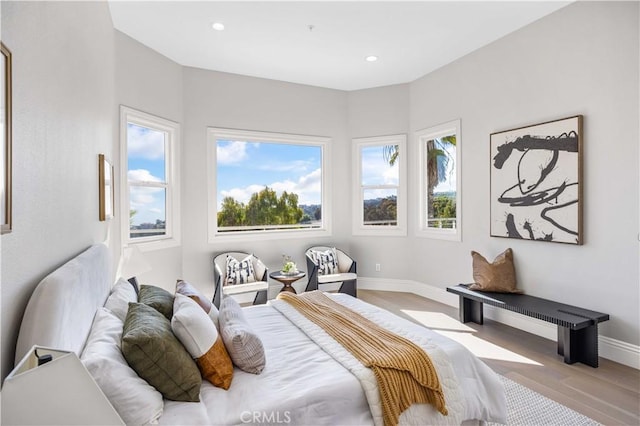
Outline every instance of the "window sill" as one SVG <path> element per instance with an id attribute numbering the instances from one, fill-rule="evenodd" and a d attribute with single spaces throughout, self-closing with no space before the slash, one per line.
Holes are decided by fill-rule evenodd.
<path id="1" fill-rule="evenodd" d="M 143 241 L 139 241 L 131 240 L 127 241 L 126 246 L 136 246 L 143 252 L 147 252 L 166 249 L 178 247 L 182 244 L 178 239 L 174 238 L 166 238 L 160 239 Z"/>
<path id="2" fill-rule="evenodd" d="M 314 229 L 316 230 L 300 231 L 281 230 L 277 231 L 262 231 L 254 232 L 250 231 L 230 233 L 217 233 L 210 235 L 207 242 L 211 244 L 223 242 L 238 241 L 254 241 L 258 240 L 263 241 L 286 239 L 319 238 L 324 237 L 329 237 L 332 235 L 330 229 Z"/>

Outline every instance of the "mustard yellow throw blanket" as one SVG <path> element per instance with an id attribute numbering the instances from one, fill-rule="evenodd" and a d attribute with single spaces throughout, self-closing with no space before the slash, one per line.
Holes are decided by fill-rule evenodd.
<path id="1" fill-rule="evenodd" d="M 364 365 L 372 370 L 376 378 L 380 394 L 385 426 L 398 425 L 400 414 L 414 403 L 431 403 L 442 415 L 447 415 L 444 396 L 437 374 L 431 360 L 424 350 L 412 342 L 387 330 L 348 308 L 334 301 L 318 291 L 300 294 L 299 296 L 289 293 L 280 293 L 278 298 L 288 303 L 308 319 L 319 326 L 346 349 Z"/>

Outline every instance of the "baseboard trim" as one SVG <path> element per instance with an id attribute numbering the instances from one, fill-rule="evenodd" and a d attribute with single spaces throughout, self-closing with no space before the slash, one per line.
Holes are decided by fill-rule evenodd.
<path id="1" fill-rule="evenodd" d="M 363 277 L 358 277 L 358 289 L 375 290 L 412 293 L 453 307 L 458 307 L 458 296 L 447 292 L 446 289 L 415 281 L 409 280 Z M 486 317 L 510 326 L 542 337 L 557 342 L 557 327 L 549 323 L 512 312 L 484 305 L 484 313 Z M 599 356 L 619 363 L 640 370 L 640 346 L 635 345 L 605 336 L 598 336 L 599 342 Z"/>

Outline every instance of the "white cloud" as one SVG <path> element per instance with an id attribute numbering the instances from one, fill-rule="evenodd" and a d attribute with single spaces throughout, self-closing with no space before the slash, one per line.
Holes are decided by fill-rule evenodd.
<path id="1" fill-rule="evenodd" d="M 309 191 L 314 192 L 319 194 L 321 190 L 322 178 L 322 172 L 320 167 L 312 172 L 300 178 L 297 184 L 297 189 L 301 191 Z"/>
<path id="2" fill-rule="evenodd" d="M 159 131 L 149 129 L 134 125 L 128 125 L 128 137 L 127 141 L 128 147 L 128 153 L 130 157 L 143 158 L 149 160 L 164 159 L 164 133 Z"/>
<path id="3" fill-rule="evenodd" d="M 217 163 L 225 165 L 239 163 L 247 158 L 247 143 L 240 141 L 234 141 L 224 145 L 217 144 Z"/>
<path id="4" fill-rule="evenodd" d="M 221 198 L 230 197 L 234 198 L 237 201 L 246 204 L 249 200 L 252 194 L 261 191 L 265 187 L 262 185 L 251 185 L 244 188 L 234 188 L 230 190 L 226 191 L 221 191 Z"/>
<path id="5" fill-rule="evenodd" d="M 321 204 L 321 193 L 322 173 L 320 167 L 312 172 L 299 178 L 297 182 L 289 180 L 274 182 L 268 185 L 272 189 L 280 196 L 285 191 L 299 195 L 299 204 Z M 220 198 L 220 202 L 225 197 L 229 196 L 234 198 L 235 200 L 246 204 L 250 199 L 251 195 L 264 189 L 264 185 L 250 185 L 243 188 L 235 188 L 225 191 L 221 191 Z"/>
<path id="6" fill-rule="evenodd" d="M 136 209 L 148 207 L 150 205 L 158 202 L 157 196 L 155 195 L 165 190 L 163 188 L 147 187 L 142 187 L 132 186 L 130 189 L 130 203 L 132 208 Z"/>
<path id="7" fill-rule="evenodd" d="M 372 151 L 370 150 L 365 150 L 362 154 L 362 162 L 361 169 L 363 182 L 368 185 L 378 185 L 382 184 L 391 185 L 398 185 L 399 167 L 399 163 L 397 162 L 392 166 L 390 166 L 383 156 L 381 150 Z"/>
<path id="8" fill-rule="evenodd" d="M 399 166 L 397 161 L 392 167 L 387 167 L 385 171 L 383 172 L 383 176 L 384 184 L 393 185 L 398 185 L 399 183 Z"/>
<path id="9" fill-rule="evenodd" d="M 162 179 L 158 177 L 152 175 L 148 170 L 144 169 L 136 169 L 128 171 L 128 181 L 147 182 L 162 182 Z"/>
<path id="10" fill-rule="evenodd" d="M 134 217 L 134 223 L 139 224 L 145 222 L 153 222 L 157 219 L 164 216 L 164 189 L 158 187 L 136 186 L 130 186 L 130 208 L 138 212 Z M 128 179 L 131 181 L 154 182 L 161 182 L 161 179 L 152 175 L 147 169 L 137 169 L 128 171 Z"/>

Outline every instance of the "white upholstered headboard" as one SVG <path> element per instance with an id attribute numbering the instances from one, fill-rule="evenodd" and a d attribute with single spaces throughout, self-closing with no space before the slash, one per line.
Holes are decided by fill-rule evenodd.
<path id="1" fill-rule="evenodd" d="M 110 257 L 108 247 L 103 244 L 95 244 L 47 276 L 38 284 L 29 301 L 22 320 L 16 348 L 16 364 L 20 361 L 33 345 L 73 351 L 79 355 L 83 349 L 91 327 L 96 310 L 99 306 L 103 306 L 109 294 L 113 281 L 110 277 Z"/>

